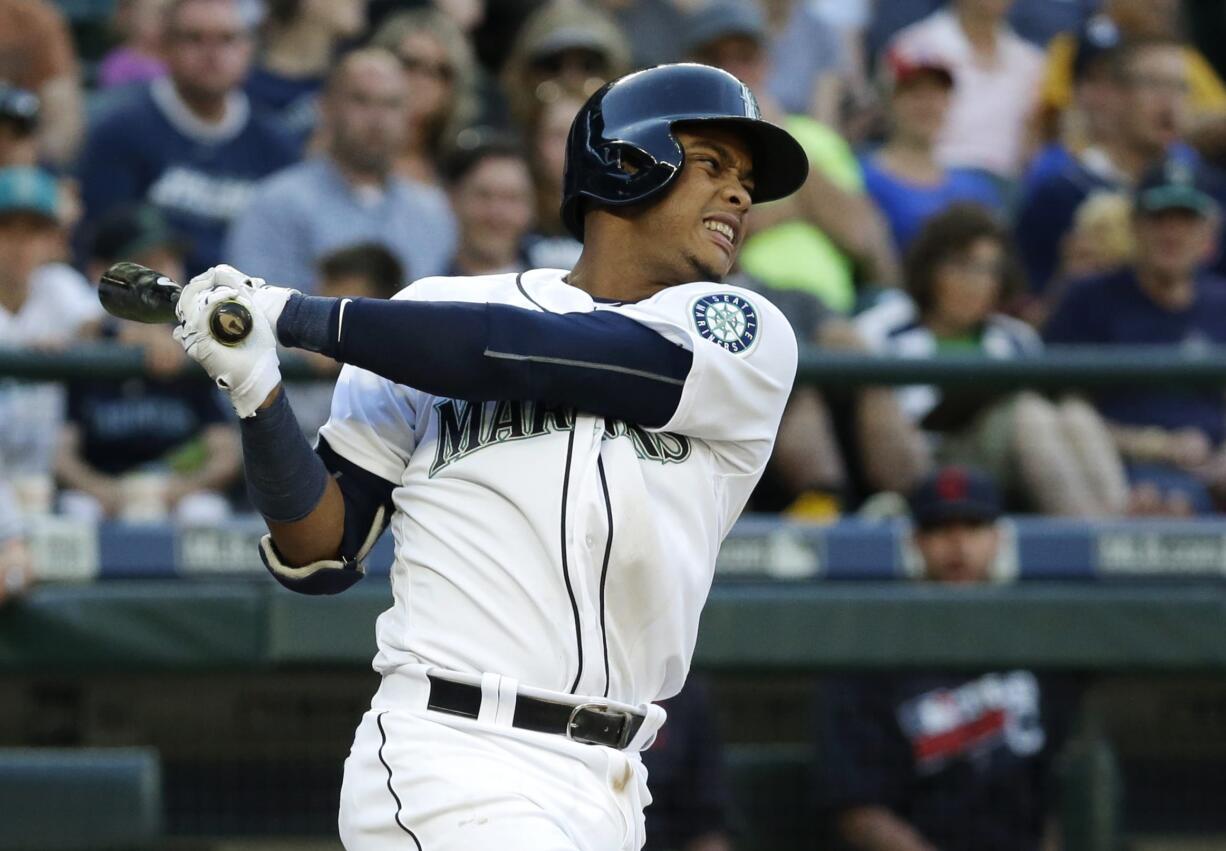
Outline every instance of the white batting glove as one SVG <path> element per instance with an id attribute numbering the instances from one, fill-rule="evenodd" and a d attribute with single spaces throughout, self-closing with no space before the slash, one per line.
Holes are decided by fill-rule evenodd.
<path id="1" fill-rule="evenodd" d="M 289 297 L 300 292 L 295 289 L 269 285 L 264 279 L 250 276 L 229 265 L 222 264 L 211 268 L 205 272 L 191 279 L 180 298 L 180 304 L 185 297 L 191 298 L 201 291 L 217 286 L 226 286 L 246 293 L 257 311 L 265 316 L 275 331 L 280 316 Z"/>
<path id="2" fill-rule="evenodd" d="M 214 285 L 189 293 L 190 286 L 182 292 L 176 311 L 183 322 L 172 332 L 190 357 L 201 365 L 215 382 L 228 396 L 234 409 L 240 418 L 250 418 L 281 380 L 276 349 L 277 343 L 272 326 L 262 312 L 255 307 L 248 288 Z M 252 314 L 252 329 L 244 341 L 232 346 L 224 345 L 213 338 L 209 329 L 209 321 L 215 305 L 228 300 L 234 300 L 244 305 Z"/>

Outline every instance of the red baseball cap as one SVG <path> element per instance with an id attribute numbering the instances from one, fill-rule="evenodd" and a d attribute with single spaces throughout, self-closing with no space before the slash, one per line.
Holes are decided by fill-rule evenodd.
<path id="1" fill-rule="evenodd" d="M 947 63 L 938 57 L 927 55 L 908 56 L 896 48 L 886 52 L 882 61 L 882 75 L 888 89 L 894 91 L 919 79 L 929 77 L 937 80 L 947 88 L 952 88 L 955 84 L 954 75 Z"/>

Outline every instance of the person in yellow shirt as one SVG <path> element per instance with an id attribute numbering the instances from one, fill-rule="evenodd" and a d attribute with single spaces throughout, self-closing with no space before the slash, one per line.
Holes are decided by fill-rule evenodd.
<path id="1" fill-rule="evenodd" d="M 1064 33 L 1053 38 L 1048 47 L 1039 108 L 1040 134 L 1049 141 L 1060 138 L 1073 149 L 1081 147 L 1075 123 L 1067 120 L 1067 113 L 1073 105 L 1074 66 L 1080 44 L 1087 40 L 1093 42 L 1156 38 L 1183 38 L 1180 29 L 1180 3 L 1176 0 L 1105 0 L 1102 12 L 1089 21 L 1081 33 Z M 1190 116 L 1194 125 L 1207 118 L 1226 116 L 1226 86 L 1206 58 L 1194 47 L 1187 45 L 1184 49 L 1186 59 Z"/>

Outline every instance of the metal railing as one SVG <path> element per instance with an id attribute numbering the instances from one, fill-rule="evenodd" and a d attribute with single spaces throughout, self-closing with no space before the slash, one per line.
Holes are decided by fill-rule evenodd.
<path id="1" fill-rule="evenodd" d="M 806 347 L 801 352 L 798 381 L 832 387 L 846 387 L 869 384 L 884 385 L 930 384 L 967 389 L 999 390 L 1026 387 L 1092 387 L 1163 384 L 1200 388 L 1226 387 L 1226 347 L 1208 346 L 1193 349 L 1165 346 L 1051 347 L 1042 354 L 1011 359 L 999 359 L 976 355 L 945 355 L 929 358 L 913 359 L 864 355 Z M 0 347 L 0 375 L 28 380 L 119 379 L 145 375 L 142 353 L 136 348 L 94 343 L 54 352 Z M 303 360 L 293 355 L 282 356 L 282 375 L 289 380 L 310 380 L 322 377 Z M 191 364 L 182 374 L 203 377 L 203 372 Z"/>

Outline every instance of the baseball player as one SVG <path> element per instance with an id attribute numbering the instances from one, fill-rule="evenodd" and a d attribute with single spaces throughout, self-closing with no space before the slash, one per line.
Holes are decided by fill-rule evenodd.
<path id="1" fill-rule="evenodd" d="M 806 179 L 806 155 L 786 132 L 761 120 L 751 92 L 730 74 L 701 65 L 669 65 L 634 73 L 601 88 L 576 115 L 568 143 L 562 218 L 585 247 L 575 270 L 419 280 L 388 300 L 309 298 L 221 266 L 194 279 L 180 296 L 178 339 L 228 393 L 240 417 L 248 488 L 269 529 L 260 554 L 278 582 L 303 593 L 337 593 L 362 578 L 364 558 L 390 521 L 395 541 L 392 606 L 378 618 L 375 667 L 383 676 L 345 765 L 338 824 L 349 851 L 493 849 L 535 851 L 638 849 L 644 843 L 642 808 L 650 801 L 639 756 L 665 718 L 653 701 L 677 694 L 686 676 L 717 552 L 766 464 L 796 369 L 795 335 L 777 309 L 759 295 L 718 283 L 733 265 L 751 203 L 785 197 Z M 305 441 L 280 391 L 276 343 L 326 354 L 345 364 L 315 450 Z M 256 327 L 242 345 L 223 347 L 207 333 L 212 306 L 230 298 L 250 306 Z"/>

